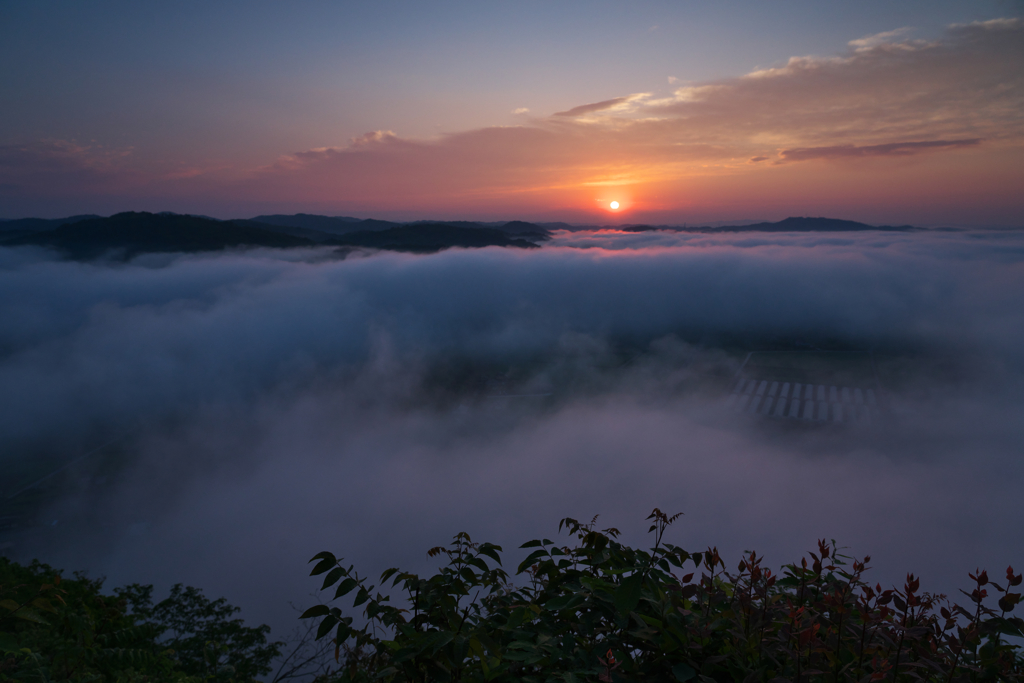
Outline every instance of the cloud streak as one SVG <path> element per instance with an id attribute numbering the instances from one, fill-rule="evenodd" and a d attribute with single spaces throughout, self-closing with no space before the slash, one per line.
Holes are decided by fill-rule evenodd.
<path id="1" fill-rule="evenodd" d="M 908 156 L 924 152 L 975 146 L 983 143 L 980 138 L 961 140 L 936 140 L 912 142 L 900 142 L 865 146 L 845 145 L 826 147 L 787 149 L 778 152 L 783 161 L 805 161 L 815 159 L 835 159 L 858 158 L 877 156 Z"/>

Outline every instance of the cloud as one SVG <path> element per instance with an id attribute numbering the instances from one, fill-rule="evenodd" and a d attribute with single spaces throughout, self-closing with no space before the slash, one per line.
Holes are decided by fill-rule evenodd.
<path id="1" fill-rule="evenodd" d="M 914 570 L 930 589 L 951 590 L 976 563 L 1021 562 L 1019 383 L 1024 377 L 1021 232 L 816 234 L 559 233 L 551 246 L 529 253 L 492 249 L 337 260 L 323 250 L 144 259 L 114 267 L 51 261 L 37 252 L 0 248 L 0 385 L 0 421 L 7 472 L 41 454 L 66 459 L 113 435 L 129 434 L 94 470 L 86 462 L 46 514 L 49 532 L 23 538 L 12 552 L 123 581 L 189 582 L 246 607 L 246 617 L 288 624 L 287 600 L 309 603 L 303 562 L 318 550 L 333 549 L 368 572 L 396 565 L 429 570 L 424 551 L 460 530 L 513 547 L 530 537 L 553 534 L 557 518 L 598 514 L 643 543 L 639 521 L 654 506 L 688 513 L 672 541 L 691 548 L 715 543 L 731 554 L 755 548 L 780 564 L 825 535 L 875 557 L 881 581 Z M 886 376 L 893 404 L 891 423 L 867 434 L 772 429 L 722 412 L 718 386 L 734 374 L 743 356 L 718 350 L 718 340 L 821 339 L 867 349 L 908 374 Z"/>
<path id="2" fill-rule="evenodd" d="M 623 97 L 615 98 L 595 103 L 580 105 L 572 108 L 566 111 L 554 113 L 554 116 L 563 117 L 579 117 L 598 112 L 611 110 L 618 111 L 626 109 L 630 105 L 639 102 L 650 96 L 646 93 L 641 93 Z"/>
<path id="3" fill-rule="evenodd" d="M 356 148 L 375 144 L 388 143 L 397 141 L 398 137 L 393 131 L 387 130 L 378 130 L 363 134 L 354 138 L 350 142 L 350 146 Z M 326 148 L 323 150 L 312 150 L 315 151 L 324 151 L 333 150 L 333 148 Z"/>
<path id="4" fill-rule="evenodd" d="M 525 107 L 521 107 L 513 110 L 512 113 L 516 115 L 520 115 L 529 113 L 530 109 Z"/>
<path id="5" fill-rule="evenodd" d="M 828 147 L 804 148 L 781 150 L 778 155 L 785 161 L 804 161 L 814 159 L 838 159 L 877 156 L 908 156 L 924 152 L 937 150 L 977 146 L 983 141 L 979 138 L 961 140 L 938 140 L 907 142 L 902 142 L 863 146 L 847 145 Z M 764 160 L 764 156 L 757 160 Z"/>
<path id="6" fill-rule="evenodd" d="M 858 39 L 849 41 L 848 45 L 856 51 L 867 51 L 882 45 L 897 43 L 898 39 L 902 38 L 912 31 L 908 26 L 875 34 Z"/>

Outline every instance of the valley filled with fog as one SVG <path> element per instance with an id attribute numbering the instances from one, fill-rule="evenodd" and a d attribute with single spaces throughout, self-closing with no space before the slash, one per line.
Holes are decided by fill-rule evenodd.
<path id="1" fill-rule="evenodd" d="M 245 619 L 269 623 L 283 636 L 295 615 L 288 603 L 312 605 L 306 560 L 328 549 L 372 574 L 394 565 L 425 572 L 436 564 L 425 553 L 460 531 L 512 548 L 534 537 L 556 538 L 558 520 L 567 516 L 618 526 L 629 543 L 645 543 L 643 519 L 653 507 L 683 513 L 667 540 L 695 551 L 716 544 L 730 561 L 746 548 L 764 553 L 769 567 L 796 560 L 820 538 L 834 538 L 858 557 L 871 554 L 877 581 L 899 582 L 907 571 L 922 576 L 922 589 L 952 593 L 976 567 L 1024 566 L 1024 517 L 1018 483 L 1024 471 L 1024 232 L 1000 231 L 715 234 L 675 232 L 557 231 L 541 249 L 454 249 L 426 255 L 312 248 L 139 256 L 127 262 L 73 263 L 34 247 L 0 248 L 0 427 L 8 525 L 0 536 L 5 555 L 108 577 L 108 586 L 131 582 L 195 585 L 242 607 Z M 726 401 L 752 352 L 784 352 L 831 369 L 853 357 L 884 408 L 870 426 L 821 424 L 738 413 Z"/>

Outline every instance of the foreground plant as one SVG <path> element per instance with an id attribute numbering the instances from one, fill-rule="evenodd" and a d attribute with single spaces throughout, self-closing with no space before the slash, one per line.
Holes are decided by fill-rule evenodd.
<path id="1" fill-rule="evenodd" d="M 969 608 L 953 604 L 944 596 L 920 592 L 919 579 L 909 574 L 903 587 L 883 590 L 864 581 L 868 561 L 837 555 L 835 542 L 819 541 L 816 551 L 774 575 L 755 553 L 744 554 L 734 573 L 727 570 L 716 548 L 694 553 L 662 541 L 666 529 L 675 519 L 655 509 L 648 518 L 655 545 L 645 551 L 618 543 L 619 532 L 568 518 L 559 523 L 575 541 L 562 547 L 547 539 L 529 541 L 520 547 L 533 550 L 517 569 L 517 584 L 501 567 L 501 547 L 459 533 L 448 547 L 431 548 L 428 555 L 448 559 L 435 575 L 426 578 L 396 569 L 385 570 L 379 581 L 405 594 L 400 606 L 328 551 L 315 555 L 312 575 L 326 574 L 321 590 L 334 589 L 334 600 L 350 595 L 352 608 L 361 608 L 359 622 L 340 608 L 317 604 L 301 616 L 320 619 L 317 639 L 332 637 L 339 667 L 331 677 L 340 681 L 733 681 L 1024 681 L 1024 661 L 1015 638 L 1024 637 L 1024 620 L 1009 615 L 1021 598 L 1010 589 L 1021 584 L 1021 576 L 1008 567 L 1004 584 L 991 581 L 985 571 L 973 572 Z M 989 588 L 998 599 L 995 608 L 989 604 Z"/>
<path id="2" fill-rule="evenodd" d="M 249 627 L 233 616 L 240 610 L 222 599 L 208 600 L 199 589 L 175 585 L 169 597 L 153 605 L 151 585 L 134 584 L 114 590 L 114 595 L 102 595 L 102 580 L 91 579 L 79 573 L 68 579 L 49 566 L 35 562 L 26 567 L 0 557 L 0 681 L 175 681 L 179 683 L 251 682 L 270 673 L 273 660 L 279 656 L 283 642 L 267 642 L 269 626 Z"/>

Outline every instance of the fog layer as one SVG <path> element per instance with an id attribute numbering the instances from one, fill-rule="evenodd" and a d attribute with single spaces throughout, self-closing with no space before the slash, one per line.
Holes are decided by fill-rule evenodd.
<path id="1" fill-rule="evenodd" d="M 308 603 L 315 585 L 305 577 L 305 560 L 327 548 L 372 571 L 396 564 L 422 570 L 431 567 L 424 551 L 461 531 L 513 547 L 535 536 L 554 537 L 559 517 L 600 518 L 642 543 L 642 519 L 653 506 L 687 513 L 670 534 L 682 546 L 764 551 L 771 565 L 794 560 L 819 537 L 834 538 L 857 555 L 873 554 L 880 580 L 918 572 L 926 589 L 950 591 L 978 565 L 1024 564 L 1019 498 L 1024 316 L 1024 240 L 1018 232 L 825 235 L 710 235 L 607 233 L 563 233 L 542 250 L 452 250 L 429 256 L 381 254 L 339 260 L 328 250 L 140 258 L 126 265 L 67 263 L 32 250 L 0 250 L 0 427 L 7 470 L 30 473 L 1 492 L 8 497 L 29 481 L 35 463 L 48 472 L 114 437 L 120 441 L 74 466 L 35 518 L 48 524 L 16 536 L 3 552 L 108 576 L 111 582 L 187 582 L 242 605 L 248 617 L 285 626 L 292 615 L 287 602 Z M 868 431 L 795 429 L 738 417 L 723 407 L 723 398 L 747 351 L 779 347 L 857 350 L 907 359 L 908 375 L 886 391 L 887 420 Z"/>

